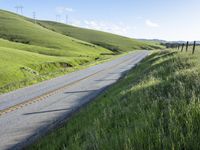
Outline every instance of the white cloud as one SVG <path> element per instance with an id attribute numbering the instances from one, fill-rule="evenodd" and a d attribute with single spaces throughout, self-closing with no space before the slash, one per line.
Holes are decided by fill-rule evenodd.
<path id="1" fill-rule="evenodd" d="M 75 10 L 74 9 L 69 7 L 59 6 L 60 7 L 56 7 L 56 12 L 60 14 L 62 14 L 66 12 L 74 12 Z"/>
<path id="2" fill-rule="evenodd" d="M 151 21 L 152 20 L 147 19 L 145 22 L 146 25 L 150 27 L 156 28 L 160 26 L 158 24 Z"/>
<path id="3" fill-rule="evenodd" d="M 86 28 L 91 29 L 103 31 L 112 33 L 121 35 L 128 36 L 130 32 L 130 28 L 131 30 L 132 28 L 128 26 L 121 22 L 116 24 L 115 24 L 111 22 L 100 21 L 92 20 L 85 20 L 83 21 L 73 21 L 72 24 L 75 25 Z"/>

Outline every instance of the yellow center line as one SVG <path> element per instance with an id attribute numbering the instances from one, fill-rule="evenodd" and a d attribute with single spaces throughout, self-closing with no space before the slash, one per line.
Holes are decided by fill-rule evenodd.
<path id="1" fill-rule="evenodd" d="M 51 96 L 55 95 L 60 92 L 65 90 L 66 88 L 79 82 L 89 78 L 98 74 L 105 71 L 110 69 L 113 68 L 117 67 L 117 66 L 122 64 L 130 60 L 129 58 L 128 60 L 126 60 L 122 62 L 110 67 L 99 71 L 95 73 L 80 79 L 76 81 L 72 82 L 57 89 L 51 91 L 44 94 L 31 99 L 21 103 L 15 105 L 7 108 L 3 110 L 0 111 L 0 116 L 1 116 L 14 111 L 22 108 L 29 105 L 42 101 Z"/>

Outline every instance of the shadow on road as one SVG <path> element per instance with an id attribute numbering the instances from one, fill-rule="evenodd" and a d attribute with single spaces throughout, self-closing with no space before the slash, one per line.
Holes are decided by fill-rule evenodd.
<path id="1" fill-rule="evenodd" d="M 64 92 L 64 94 L 72 94 L 83 93 L 94 92 L 98 90 L 86 90 L 84 91 L 76 91 L 68 92 Z"/>
<path id="2" fill-rule="evenodd" d="M 38 112 L 26 113 L 22 115 L 29 115 L 40 114 L 44 113 L 55 112 L 63 111 L 72 110 L 70 109 L 57 109 L 55 110 L 42 111 Z"/>
<path id="3" fill-rule="evenodd" d="M 94 80 L 98 82 L 109 81 L 117 81 L 119 79 L 103 79 L 101 80 Z"/>

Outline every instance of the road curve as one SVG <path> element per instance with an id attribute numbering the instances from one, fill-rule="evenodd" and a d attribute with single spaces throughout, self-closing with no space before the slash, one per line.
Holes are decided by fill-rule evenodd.
<path id="1" fill-rule="evenodd" d="M 75 111 L 85 104 L 86 104 L 93 99 L 100 93 L 106 89 L 106 88 L 114 83 L 121 77 L 123 73 L 129 70 L 148 55 L 148 51 L 139 51 L 141 52 L 132 53 L 109 62 L 108 62 L 95 66 L 79 71 L 68 74 L 67 75 L 50 80 L 25 88 L 14 91 L 4 95 L 0 95 L 0 150 L 9 149 L 20 149 L 24 146 L 32 142 L 37 138 L 45 133 L 60 123 L 68 117 Z"/>

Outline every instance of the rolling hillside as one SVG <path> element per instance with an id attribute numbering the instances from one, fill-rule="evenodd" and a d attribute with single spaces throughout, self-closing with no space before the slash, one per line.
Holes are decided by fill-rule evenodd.
<path id="1" fill-rule="evenodd" d="M 68 55 L 68 57 L 64 55 L 62 56 L 57 56 L 57 54 L 62 54 L 59 50 L 50 52 L 52 51 L 48 48 L 30 45 L 12 42 L 4 39 L 0 39 L 0 94 L 22 87 L 29 85 L 61 75 L 63 75 L 76 69 L 79 69 L 90 63 L 97 61 L 98 58 L 99 62 L 100 60 L 108 58 L 112 56 L 101 55 L 97 53 L 91 53 L 92 55 L 86 53 L 82 54 L 81 52 L 79 56 Z M 87 54 L 87 56 L 84 56 L 84 54 Z M 48 54 L 51 53 L 51 55 Z"/>
<path id="2" fill-rule="evenodd" d="M 123 52 L 124 51 L 128 51 L 142 49 L 158 49 L 163 47 L 157 42 L 143 41 L 141 41 L 121 36 L 109 33 L 93 30 L 76 27 L 55 22 L 47 21 L 38 21 L 38 24 L 53 31 L 58 32 L 65 35 L 72 37 L 98 45 L 108 49 L 112 51 L 119 51 Z"/>
<path id="3" fill-rule="evenodd" d="M 129 51 L 137 49 L 151 49 L 161 47 L 157 44 L 148 42 L 143 42 L 107 33 L 91 30 L 83 29 L 52 22 L 46 22 L 40 21 L 36 24 L 30 19 L 8 11 L 0 10 L 0 70 L 1 68 L 0 77 L 0 93 L 3 93 L 22 87 L 45 80 L 74 71 L 74 69 L 80 69 L 84 65 L 95 62 L 98 62 L 104 59 L 111 58 L 114 52 L 119 52 Z"/>
<path id="4" fill-rule="evenodd" d="M 108 52 L 107 50 L 99 47 L 95 46 L 92 44 L 85 42 L 69 37 L 63 35 L 52 31 L 42 27 L 29 21 L 25 18 L 12 13 L 0 10 L 0 38 L 7 39 L 14 42 L 18 42 L 26 44 L 34 45 L 51 49 L 49 52 L 49 55 L 68 56 L 77 56 L 81 54 L 86 55 L 90 54 L 94 54 L 104 52 Z M 58 50 L 56 54 L 55 50 Z"/>
<path id="5" fill-rule="evenodd" d="M 0 77 L 0 93 L 2 93 L 21 87 L 25 86 L 63 74 L 67 72 L 72 71 L 76 68 L 80 68 L 80 66 L 90 62 L 94 62 L 97 60 L 103 59 L 107 56 L 101 54 L 112 54 L 112 52 L 104 48 L 98 46 L 57 33 L 42 27 L 38 25 L 31 22 L 26 18 L 7 11 L 0 10 L 0 70 L 1 68 Z"/>

